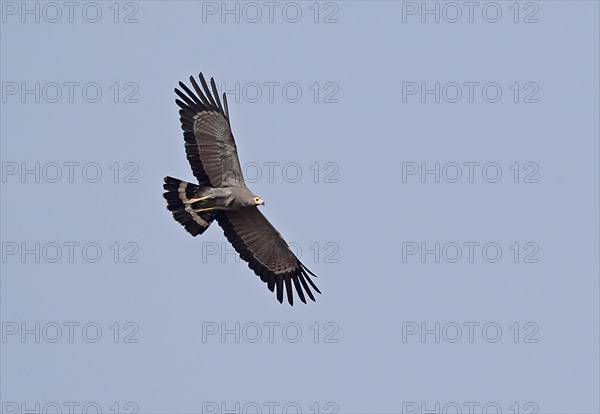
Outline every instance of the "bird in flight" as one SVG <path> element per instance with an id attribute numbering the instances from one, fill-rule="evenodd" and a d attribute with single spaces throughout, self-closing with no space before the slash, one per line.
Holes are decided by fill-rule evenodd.
<path id="1" fill-rule="evenodd" d="M 321 293 L 309 275 L 315 276 L 295 255 L 277 230 L 258 209 L 259 205 L 264 206 L 264 201 L 250 190 L 245 184 L 230 123 L 229 111 L 225 92 L 221 103 L 214 79 L 212 77 L 210 90 L 202 72 L 199 76 L 202 89 L 191 75 L 189 79 L 194 91 L 180 81 L 180 89 L 174 89 L 177 96 L 176 103 L 180 108 L 180 119 L 184 136 L 186 154 L 194 175 L 198 181 L 198 185 L 167 176 L 164 180 L 164 197 L 174 218 L 194 237 L 204 232 L 215 219 L 224 232 L 225 236 L 242 258 L 267 286 L 271 292 L 276 291 L 277 300 L 282 303 L 285 289 L 289 304 L 293 306 L 293 286 L 301 302 L 306 303 L 305 293 L 311 300 L 316 301 L 311 287 L 317 292 Z"/>

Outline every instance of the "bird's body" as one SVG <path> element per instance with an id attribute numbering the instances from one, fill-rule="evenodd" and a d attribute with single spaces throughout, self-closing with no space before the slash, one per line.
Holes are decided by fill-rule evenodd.
<path id="1" fill-rule="evenodd" d="M 176 190 L 176 197 L 171 198 L 176 202 L 168 204 L 168 207 L 179 208 L 183 203 L 183 210 L 187 209 L 196 213 L 220 210 L 233 210 L 245 207 L 260 205 L 264 205 L 263 201 L 252 193 L 246 186 L 224 187 L 217 188 L 211 187 L 202 187 L 183 181 L 175 179 L 171 177 L 167 177 L 170 190 Z"/>
<path id="2" fill-rule="evenodd" d="M 268 287 L 272 291 L 276 290 L 278 300 L 282 303 L 284 286 L 287 293 L 288 303 L 293 304 L 292 283 L 301 301 L 306 302 L 304 292 L 314 301 L 315 297 L 308 286 L 321 293 L 308 274 L 313 275 L 293 253 L 279 233 L 256 207 L 266 203 L 245 185 L 230 124 L 226 97 L 223 93 L 223 105 L 219 98 L 214 80 L 211 79 L 212 94 L 202 74 L 200 78 L 204 91 L 200 89 L 194 78 L 189 77 L 196 94 L 180 81 L 180 85 L 186 94 L 177 89 L 176 93 L 182 100 L 175 100 L 179 106 L 187 156 L 194 174 L 198 180 L 198 185 L 167 176 L 164 185 L 167 206 L 173 216 L 193 237 L 202 234 L 215 219 L 223 229 L 226 236 L 240 255 Z"/>

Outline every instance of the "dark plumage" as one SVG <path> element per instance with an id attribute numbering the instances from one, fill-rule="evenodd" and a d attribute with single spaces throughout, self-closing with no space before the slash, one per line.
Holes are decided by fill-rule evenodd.
<path id="1" fill-rule="evenodd" d="M 226 95 L 220 100 L 214 79 L 211 78 L 210 89 L 201 72 L 199 76 L 202 89 L 192 76 L 190 82 L 194 91 L 181 82 L 175 91 L 179 98 L 175 100 L 179 107 L 187 157 L 194 175 L 198 181 L 197 185 L 166 176 L 164 186 L 167 205 L 173 216 L 193 237 L 202 234 L 216 218 L 226 237 L 241 257 L 266 285 L 271 292 L 275 291 L 278 301 L 283 303 L 284 289 L 289 303 L 293 306 L 293 294 L 294 288 L 301 302 L 306 303 L 305 293 L 311 300 L 316 301 L 311 288 L 321 293 L 311 278 L 314 274 L 301 263 L 278 232 L 257 208 L 265 203 L 250 191 L 245 185 L 230 124 L 229 113 Z"/>

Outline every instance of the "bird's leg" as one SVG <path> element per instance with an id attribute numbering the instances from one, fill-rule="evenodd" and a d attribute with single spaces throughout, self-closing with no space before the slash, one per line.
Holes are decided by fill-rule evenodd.
<path id="1" fill-rule="evenodd" d="M 186 201 L 191 204 L 196 202 L 205 200 L 210 198 L 211 196 L 209 195 L 198 198 L 193 198 Z"/>
<path id="2" fill-rule="evenodd" d="M 186 200 L 186 205 L 190 207 L 196 213 L 212 211 L 222 209 L 226 204 L 228 193 L 219 188 L 204 188 L 194 194 L 190 199 Z"/>
<path id="3" fill-rule="evenodd" d="M 209 208 L 193 209 L 193 211 L 197 213 L 202 212 L 210 211 L 215 210 L 218 208 L 216 207 L 211 207 Z"/>
<path id="4" fill-rule="evenodd" d="M 187 202 L 193 211 L 197 213 L 201 212 L 205 212 L 214 210 L 218 208 L 214 199 L 215 198 L 213 194 L 204 195 L 196 198 L 189 199 Z"/>

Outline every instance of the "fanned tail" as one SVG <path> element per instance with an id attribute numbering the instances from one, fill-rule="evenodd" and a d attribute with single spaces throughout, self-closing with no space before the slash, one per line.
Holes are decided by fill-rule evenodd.
<path id="1" fill-rule="evenodd" d="M 187 231 L 194 237 L 204 232 L 210 225 L 214 219 L 214 213 L 210 212 L 201 212 L 197 213 L 193 211 L 190 200 L 198 197 L 202 192 L 202 187 L 194 184 L 171 177 L 165 177 L 163 187 L 166 191 L 162 194 L 167 201 L 167 208 L 172 212 L 174 219 L 184 226 Z"/>

